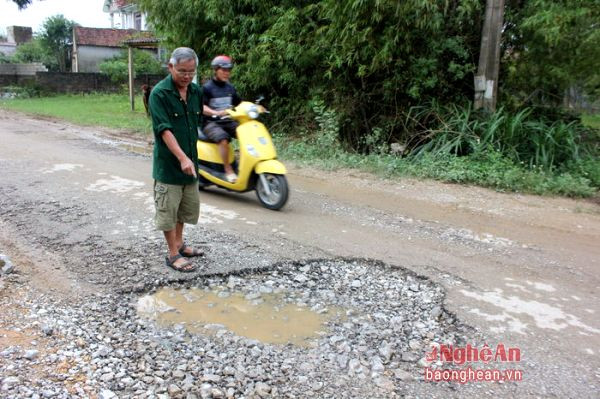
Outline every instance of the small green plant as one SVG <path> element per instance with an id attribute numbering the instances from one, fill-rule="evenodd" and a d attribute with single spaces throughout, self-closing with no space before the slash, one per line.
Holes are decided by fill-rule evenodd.
<path id="1" fill-rule="evenodd" d="M 315 120 L 318 125 L 318 130 L 314 132 L 316 145 L 321 148 L 325 154 L 335 154 L 339 148 L 340 144 L 339 139 L 339 122 L 335 111 L 327 108 L 323 101 L 315 101 L 312 106 L 312 108 L 315 114 Z"/>
<path id="2" fill-rule="evenodd" d="M 0 52 L 0 64 L 11 63 L 12 61 L 12 57 L 6 55 L 2 52 Z"/>
<path id="3" fill-rule="evenodd" d="M 388 143 L 389 138 L 385 133 L 383 128 L 379 127 L 375 127 L 370 133 L 366 135 L 361 139 L 363 147 L 365 148 L 367 153 L 372 154 L 384 155 L 390 151 L 390 146 Z"/>

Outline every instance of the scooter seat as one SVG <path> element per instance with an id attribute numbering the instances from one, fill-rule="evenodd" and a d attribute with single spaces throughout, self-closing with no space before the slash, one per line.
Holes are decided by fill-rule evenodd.
<path id="1" fill-rule="evenodd" d="M 197 130 L 197 134 L 198 140 L 205 142 L 212 143 L 214 142 L 208 138 L 204 133 L 200 127 L 199 126 Z"/>

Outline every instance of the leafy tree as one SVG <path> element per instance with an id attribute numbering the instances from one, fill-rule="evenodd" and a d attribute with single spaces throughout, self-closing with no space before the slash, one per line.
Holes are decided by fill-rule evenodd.
<path id="1" fill-rule="evenodd" d="M 29 5 L 34 1 L 32 0 L 11 0 L 18 6 L 19 10 L 26 8 Z"/>
<path id="2" fill-rule="evenodd" d="M 600 77 L 598 65 L 600 58 L 600 0 L 534 0 L 530 1 L 512 0 L 507 3 L 506 24 L 504 35 L 505 56 L 501 67 L 503 88 L 505 100 L 508 94 L 514 96 L 516 100 L 531 99 L 544 102 L 560 103 L 566 90 L 575 85 L 589 94 L 597 93 L 600 88 Z"/>
<path id="3" fill-rule="evenodd" d="M 261 92 L 272 98 L 271 108 L 284 111 L 279 115 L 291 115 L 296 123 L 303 114 L 311 113 L 311 100 L 321 98 L 338 114 L 343 138 L 352 146 L 359 146 L 361 136 L 379 127 L 385 137 L 401 136 L 404 132 L 401 119 L 397 116 L 401 111 L 432 96 L 454 101 L 471 93 L 473 61 L 478 51 L 481 7 L 480 0 L 464 0 L 460 2 L 409 0 L 319 0 L 256 0 L 232 1 L 224 8 L 222 0 L 187 0 L 176 2 L 166 2 L 159 0 L 137 0 L 161 36 L 174 46 L 186 45 L 196 49 L 205 66 L 216 54 L 229 53 L 237 62 L 234 81 L 248 98 Z"/>
<path id="4" fill-rule="evenodd" d="M 39 36 L 41 44 L 45 51 L 54 58 L 55 62 L 48 66 L 50 70 L 54 70 L 56 64 L 58 71 L 63 72 L 70 70 L 71 61 L 70 57 L 72 41 L 72 33 L 75 22 L 68 20 L 61 14 L 47 18 L 42 25 L 42 30 Z"/>
<path id="5" fill-rule="evenodd" d="M 126 80 L 128 76 L 128 51 L 122 51 L 121 54 L 103 62 L 99 66 L 100 71 L 110 76 L 113 82 L 122 82 Z M 134 49 L 133 59 L 134 61 L 134 72 L 137 74 L 163 74 L 165 71 L 161 64 L 150 52 L 139 49 Z"/>
<path id="6" fill-rule="evenodd" d="M 209 60 L 217 54 L 227 53 L 233 56 L 237 64 L 233 78 L 241 93 L 248 97 L 263 93 L 269 98 L 274 117 L 285 125 L 305 125 L 307 132 L 315 131 L 314 104 L 322 99 L 336 118 L 342 142 L 355 149 L 369 151 L 374 140 L 409 142 L 414 135 L 409 122 L 411 107 L 429 103 L 433 99 L 445 104 L 466 104 L 472 100 L 473 78 L 478 59 L 485 2 L 480 0 L 244 0 L 232 1 L 224 8 L 222 0 L 183 0 L 176 2 L 157 0 L 136 0 L 160 35 L 173 47 L 185 45 L 196 49 L 207 76 Z M 561 99 L 566 88 L 577 85 L 592 91 L 600 80 L 597 67 L 600 56 L 600 0 L 507 0 L 500 82 L 500 94 L 504 96 L 500 106 L 519 103 L 537 89 Z"/>
<path id="7" fill-rule="evenodd" d="M 13 62 L 22 63 L 27 63 L 38 62 L 42 63 L 50 70 L 58 70 L 55 57 L 53 57 L 43 45 L 41 39 L 36 36 L 29 42 L 17 46 L 15 53 L 12 58 Z"/>

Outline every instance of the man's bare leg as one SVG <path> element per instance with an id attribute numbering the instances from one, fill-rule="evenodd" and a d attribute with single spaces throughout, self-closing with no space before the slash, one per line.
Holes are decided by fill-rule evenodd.
<path id="1" fill-rule="evenodd" d="M 224 169 L 226 174 L 234 173 L 234 171 L 230 163 L 229 162 L 229 144 L 227 140 L 222 140 L 218 143 L 219 151 L 219 152 L 224 164 Z"/>
<path id="2" fill-rule="evenodd" d="M 163 232 L 167 242 L 169 254 L 169 259 L 179 254 L 179 250 L 183 244 L 183 223 L 177 222 L 176 227 L 171 230 Z M 187 260 L 183 258 L 179 258 L 174 262 L 174 266 L 178 267 L 184 264 Z"/>

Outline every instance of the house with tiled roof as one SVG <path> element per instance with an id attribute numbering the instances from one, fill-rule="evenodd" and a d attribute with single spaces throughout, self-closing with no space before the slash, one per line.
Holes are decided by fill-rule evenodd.
<path id="1" fill-rule="evenodd" d="M 72 72 L 99 72 L 99 64 L 106 60 L 118 55 L 125 47 L 125 42 L 136 38 L 153 39 L 153 32 L 131 29 L 93 28 L 76 26 L 73 29 Z M 155 48 L 147 48 L 146 50 L 151 52 L 158 57 L 158 50 Z"/>

